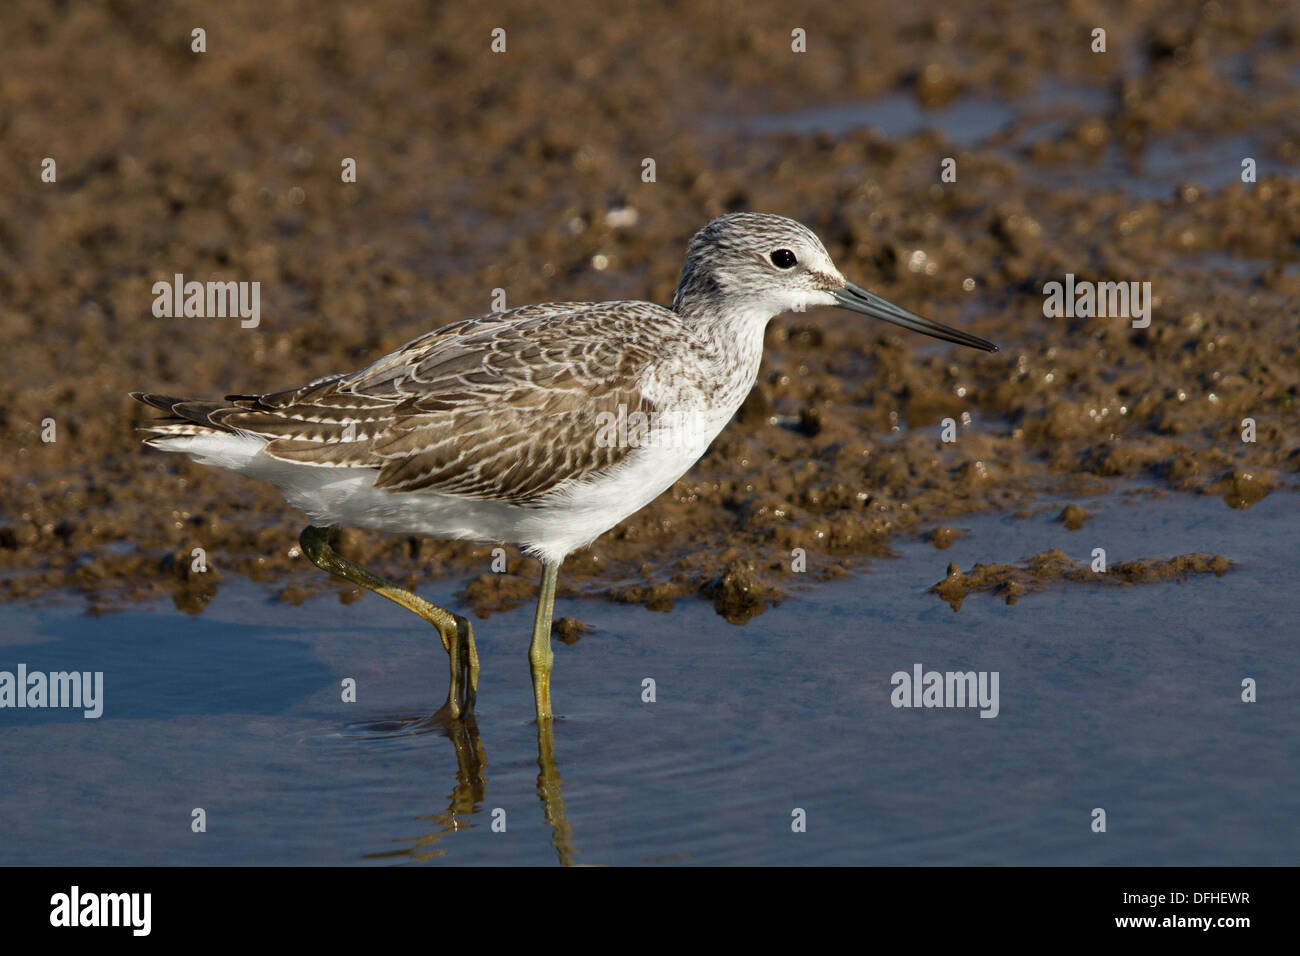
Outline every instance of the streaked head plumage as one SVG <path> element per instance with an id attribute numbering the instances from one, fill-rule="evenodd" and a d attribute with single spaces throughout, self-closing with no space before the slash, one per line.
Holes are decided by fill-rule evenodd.
<path id="1" fill-rule="evenodd" d="M 994 344 L 969 333 L 943 325 L 899 307 L 872 292 L 845 279 L 838 270 L 818 237 L 799 222 L 772 214 L 735 213 L 712 220 L 691 239 L 672 309 L 692 321 L 725 325 L 730 332 L 760 331 L 769 319 L 784 312 L 820 305 L 832 305 L 939 339 L 986 351 L 998 351 Z"/>
<path id="2" fill-rule="evenodd" d="M 682 314 L 718 309 L 725 302 L 732 308 L 748 306 L 760 312 L 770 308 L 770 315 L 805 306 L 835 304 L 830 292 L 844 287 L 845 282 L 819 238 L 803 224 L 782 216 L 757 213 L 733 213 L 712 220 L 692 237 L 672 306 Z"/>

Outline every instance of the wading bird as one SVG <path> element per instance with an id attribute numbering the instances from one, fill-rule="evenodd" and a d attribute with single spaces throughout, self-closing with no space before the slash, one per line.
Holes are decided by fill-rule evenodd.
<path id="1" fill-rule="evenodd" d="M 147 444 L 272 483 L 312 521 L 299 536 L 303 552 L 321 569 L 390 599 L 433 624 L 450 658 L 450 687 L 441 715 L 459 719 L 473 708 L 479 667 L 470 622 L 337 555 L 329 542 L 341 524 L 415 536 L 514 544 L 541 560 L 543 570 L 529 654 L 538 725 L 550 720 L 551 629 L 557 574 L 563 560 L 663 493 L 700 458 L 749 393 L 760 368 L 765 326 L 777 314 L 811 305 L 836 306 L 954 343 L 995 352 L 990 342 L 906 311 L 843 278 L 816 235 L 800 223 L 776 215 L 741 213 L 712 220 L 692 238 L 671 308 L 638 301 L 547 303 L 467 319 L 427 333 L 358 371 L 329 376 L 291 390 L 205 401 L 134 392 L 133 397 L 168 414 L 147 426 Z M 611 429 L 609 422 L 638 416 L 648 427 Z"/>

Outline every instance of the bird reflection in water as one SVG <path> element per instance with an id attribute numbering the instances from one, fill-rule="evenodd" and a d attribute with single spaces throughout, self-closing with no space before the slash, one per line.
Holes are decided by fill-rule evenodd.
<path id="1" fill-rule="evenodd" d="M 422 862 L 449 855 L 451 851 L 444 841 L 447 836 L 470 826 L 472 817 L 483 811 L 486 799 L 486 753 L 473 713 L 458 720 L 448 720 L 439 713 L 431 717 L 407 717 L 371 722 L 352 728 L 360 736 L 384 738 L 435 733 L 451 740 L 457 763 L 455 782 L 445 811 L 415 818 L 419 822 L 433 824 L 437 829 L 409 840 L 409 845 L 398 849 L 364 855 L 363 859 Z M 552 833 L 552 845 L 562 866 L 573 865 L 576 857 L 571 826 L 567 820 L 562 781 L 554 755 L 554 721 L 548 720 L 537 725 L 537 793 L 541 803 L 544 818 Z"/>

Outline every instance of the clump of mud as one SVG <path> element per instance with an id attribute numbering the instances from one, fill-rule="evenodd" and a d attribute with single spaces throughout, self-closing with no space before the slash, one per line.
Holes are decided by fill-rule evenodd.
<path id="1" fill-rule="evenodd" d="M 0 391 L 0 600 L 79 590 L 94 610 L 166 594 L 197 611 L 224 579 L 252 577 L 292 603 L 329 590 L 355 600 L 297 553 L 302 523 L 271 487 L 141 448 L 134 430 L 149 414 L 125 396 L 139 388 L 204 397 L 280 388 L 361 366 L 428 329 L 507 303 L 622 298 L 669 302 L 688 238 L 710 217 L 739 208 L 788 214 L 810 224 L 846 275 L 906 307 L 997 341 L 1000 353 L 978 354 L 825 308 L 774 320 L 755 392 L 700 463 L 656 502 L 565 563 L 562 590 L 661 608 L 703 594 L 730 620 L 748 620 L 795 581 L 823 579 L 890 552 L 891 540 L 983 510 L 1017 511 L 1040 493 L 1095 494 L 1115 478 L 1222 496 L 1233 509 L 1295 489 L 1300 463 L 1300 179 L 1294 173 L 1300 154 L 1300 6 L 1149 3 L 1107 10 L 1108 54 L 1091 54 L 1092 8 L 1023 5 L 1012 18 L 937 0 L 824 6 L 806 56 L 791 53 L 788 3 L 681 4 L 671 17 L 618 17 L 598 3 L 319 5 L 231 0 L 203 55 L 189 51 L 193 16 L 182 6 L 78 5 L 75 14 L 31 0 L 0 8 L 7 67 L 0 94 L 7 188 L 0 193 L 0 327 L 7 355 Z M 491 571 L 494 546 L 356 533 L 341 546 L 354 558 L 432 598 L 457 591 L 481 615 L 532 599 L 539 568 L 513 551 L 505 578 Z M 1001 102 L 1013 121 L 979 142 L 925 129 L 884 136 L 862 123 L 800 123 L 816 109 L 865 103 L 888 93 L 966 111 Z M 152 285 L 180 273 L 188 279 L 260 282 L 262 319 L 255 329 L 233 319 L 155 318 Z M 1065 277 L 1152 283 L 1150 326 L 1136 329 L 1127 318 L 1046 318 L 1043 287 Z M 198 547 L 219 575 L 191 581 L 168 560 Z M 508 23 L 508 53 L 489 52 L 491 30 Z M 944 156 L 958 160 L 957 182 L 939 180 Z M 1256 160 L 1257 182 L 1241 181 L 1242 156 Z M 45 158 L 57 161 L 57 181 L 40 181 Z M 356 183 L 339 175 L 346 158 L 356 159 Z"/>
<path id="2" fill-rule="evenodd" d="M 1007 604 L 1012 605 L 1025 595 L 1042 590 L 1055 582 L 1120 585 L 1128 585 L 1170 580 L 1181 580 L 1193 574 L 1210 573 L 1220 577 L 1234 565 L 1224 555 L 1188 554 L 1167 558 L 1146 558 L 1114 565 L 1102 572 L 1074 561 L 1060 550 L 1052 549 L 1033 556 L 1024 565 L 976 563 L 969 572 L 964 572 L 955 564 L 950 564 L 945 578 L 929 588 L 957 612 L 968 594 L 989 591 L 1004 597 Z"/>
<path id="3" fill-rule="evenodd" d="M 1225 476 L 1219 481 L 1207 488 L 1208 492 L 1221 495 L 1228 506 L 1235 509 L 1243 509 L 1248 508 L 1262 499 L 1278 485 L 1276 479 L 1268 475 L 1260 475 L 1250 470 L 1238 469 Z"/>
<path id="4" fill-rule="evenodd" d="M 767 586 L 756 570 L 753 562 L 746 559 L 739 559 L 731 562 L 720 576 L 707 583 L 702 590 L 704 596 L 713 599 L 715 608 L 719 615 L 733 624 L 743 624 L 766 609 L 769 605 L 778 602 L 782 595 L 778 589 Z"/>
<path id="5" fill-rule="evenodd" d="M 933 529 L 926 533 L 923 538 L 939 550 L 946 550 L 954 543 L 969 534 L 968 529 L 959 529 L 944 525 Z"/>
<path id="6" fill-rule="evenodd" d="M 1069 504 L 1062 509 L 1055 520 L 1063 524 L 1067 529 L 1073 531 L 1081 529 L 1085 521 L 1093 516 L 1081 506 L 1074 504 Z"/>
<path id="7" fill-rule="evenodd" d="M 552 632 L 556 639 L 567 645 L 576 644 L 581 638 L 583 634 L 591 632 L 594 628 L 571 616 L 567 616 L 554 620 Z"/>

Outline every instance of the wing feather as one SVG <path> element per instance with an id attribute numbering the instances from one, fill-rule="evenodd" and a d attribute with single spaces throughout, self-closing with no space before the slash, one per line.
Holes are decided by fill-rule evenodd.
<path id="1" fill-rule="evenodd" d="M 447 494 L 533 504 L 563 484 L 602 472 L 625 458 L 632 449 L 600 440 L 603 417 L 655 412 L 654 403 L 640 390 L 646 373 L 660 357 L 663 347 L 688 337 L 676 314 L 644 302 L 542 304 L 467 320 L 425 334 L 358 372 L 322 378 L 299 388 L 261 395 L 230 395 L 224 404 L 149 395 L 140 399 L 173 415 L 173 420 L 266 438 L 268 455 L 313 467 L 376 468 L 376 486 L 398 492 L 432 490 Z"/>

